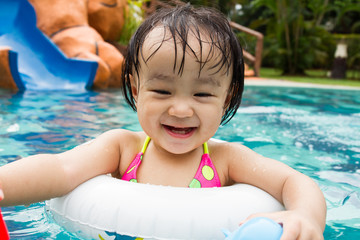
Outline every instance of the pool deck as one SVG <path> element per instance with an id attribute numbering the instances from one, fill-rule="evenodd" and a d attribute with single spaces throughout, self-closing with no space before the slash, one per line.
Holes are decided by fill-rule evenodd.
<path id="1" fill-rule="evenodd" d="M 318 88 L 329 89 L 350 90 L 360 90 L 360 87 L 345 86 L 337 85 L 316 84 L 312 83 L 305 83 L 289 81 L 285 80 L 268 79 L 262 78 L 248 77 L 246 78 L 245 79 L 245 86 L 271 86 L 286 87 L 290 87 L 311 88 Z"/>

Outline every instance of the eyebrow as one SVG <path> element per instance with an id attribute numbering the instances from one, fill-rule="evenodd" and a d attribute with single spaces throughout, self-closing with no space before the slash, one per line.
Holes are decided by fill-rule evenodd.
<path id="1" fill-rule="evenodd" d="M 221 87 L 221 84 L 219 80 L 212 77 L 199 77 L 201 78 L 197 78 L 196 81 L 197 84 L 206 84 L 218 87 Z M 155 73 L 157 74 L 153 74 L 148 80 L 149 81 L 157 80 L 164 81 L 174 81 L 174 78 L 171 76 L 160 73 Z"/>
<path id="2" fill-rule="evenodd" d="M 201 77 L 197 79 L 198 82 L 202 84 L 207 84 L 212 85 L 217 87 L 221 87 L 221 84 L 219 80 L 212 77 Z"/>
<path id="3" fill-rule="evenodd" d="M 152 77 L 149 78 L 150 82 L 152 80 L 156 80 L 154 79 L 159 80 L 170 80 L 174 79 L 170 76 L 160 73 L 156 73 L 150 76 Z"/>

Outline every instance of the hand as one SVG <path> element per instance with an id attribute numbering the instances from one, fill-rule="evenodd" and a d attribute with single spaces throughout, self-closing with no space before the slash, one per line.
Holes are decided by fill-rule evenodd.
<path id="1" fill-rule="evenodd" d="M 286 211 L 277 212 L 269 213 L 262 213 L 250 215 L 247 219 L 242 222 L 242 223 L 256 217 L 267 217 L 277 222 L 283 226 L 283 232 L 282 236 L 279 240 L 322 240 L 324 239 L 323 235 L 323 231 L 319 224 L 315 221 L 304 214 L 298 211 L 293 211 L 290 210 Z"/>

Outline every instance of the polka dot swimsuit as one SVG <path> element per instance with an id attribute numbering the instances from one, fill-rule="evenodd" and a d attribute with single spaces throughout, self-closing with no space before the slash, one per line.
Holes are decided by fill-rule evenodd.
<path id="1" fill-rule="evenodd" d="M 203 145 L 204 150 L 204 154 L 202 156 L 201 162 L 195 176 L 191 182 L 188 187 L 195 188 L 222 187 L 216 170 L 210 158 L 207 144 L 206 141 Z M 138 182 L 136 176 L 137 170 L 141 163 L 143 156 L 150 141 L 148 136 L 145 141 L 142 149 L 140 153 L 138 153 L 127 169 L 122 177 L 122 181 L 123 180 L 134 182 Z"/>

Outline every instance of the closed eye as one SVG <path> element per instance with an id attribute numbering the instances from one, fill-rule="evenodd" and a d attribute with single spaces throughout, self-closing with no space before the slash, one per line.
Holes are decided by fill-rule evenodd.
<path id="1" fill-rule="evenodd" d="M 151 90 L 154 92 L 161 95 L 170 95 L 171 93 L 169 91 L 157 89 L 155 90 Z"/>
<path id="2" fill-rule="evenodd" d="M 194 96 L 199 97 L 209 97 L 214 96 L 212 94 L 208 93 L 207 93 L 203 92 L 205 93 L 198 93 L 194 94 Z"/>

